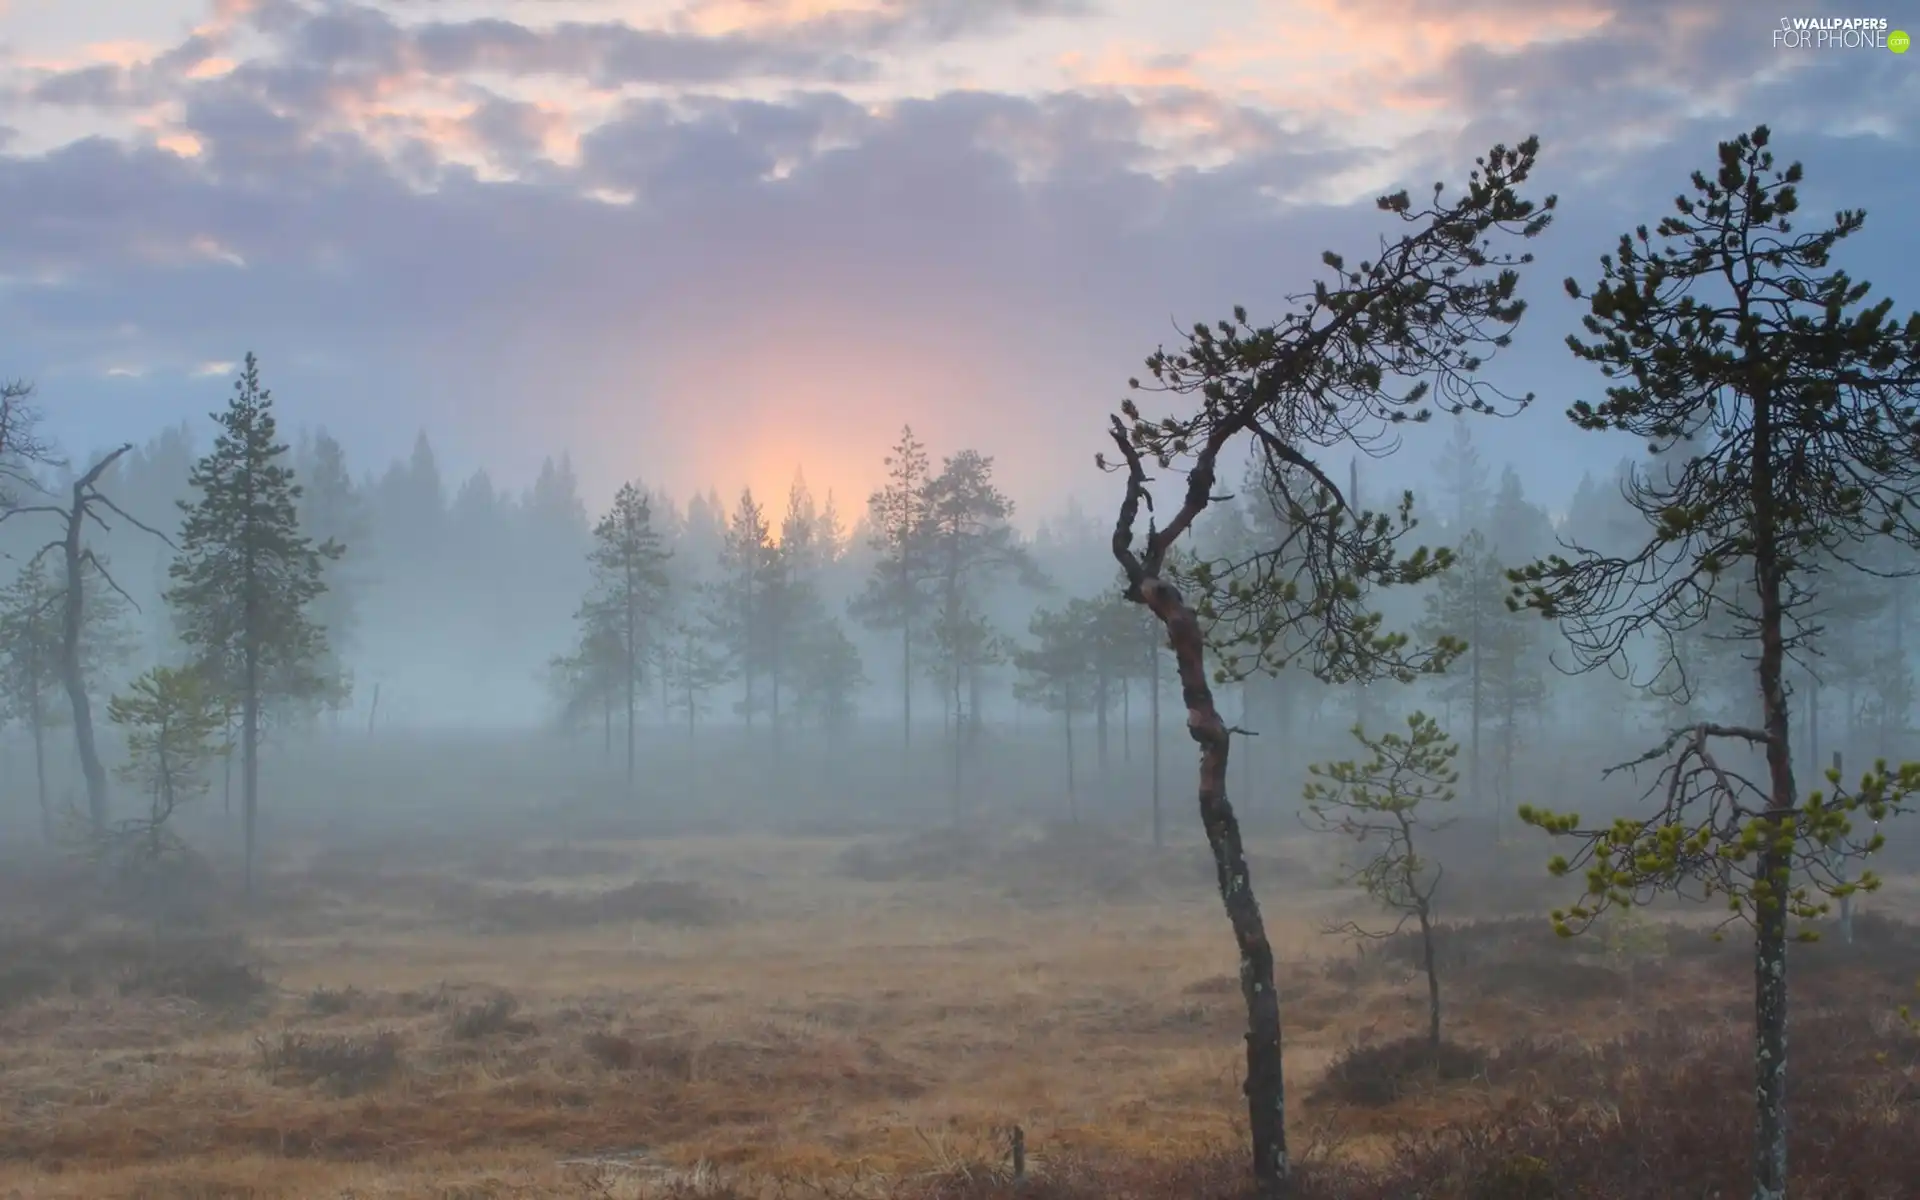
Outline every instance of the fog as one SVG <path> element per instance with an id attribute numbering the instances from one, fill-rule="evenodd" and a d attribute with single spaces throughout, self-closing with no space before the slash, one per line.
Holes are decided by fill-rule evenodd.
<path id="1" fill-rule="evenodd" d="M 206 0 L 0 0 L 0 1195 L 56 1200 L 1614 1200 L 1912 1200 L 1920 1173 L 1920 865 L 1918 316 L 1912 161 L 1915 61 L 1894 18 L 1758 15 L 1747 6 L 1359 0 L 1098 4 L 1067 0 Z"/>
<path id="2" fill-rule="evenodd" d="M 423 434 L 409 459 L 367 471 L 319 428 L 257 447 L 292 468 L 286 570 L 307 559 L 323 587 L 264 626 L 307 657 L 265 660 L 256 820 L 248 820 L 244 707 L 196 689 L 231 668 L 195 648 L 242 627 L 225 586 L 193 592 L 209 561 L 235 579 L 245 560 L 203 550 L 213 466 L 237 444 L 189 424 L 117 452 L 70 455 L 22 436 L 0 547 L 19 572 L 0 600 L 10 719 L 0 737 L 0 1028 L 17 1047 L 0 1087 L 20 1116 L 19 1179 L 73 1178 L 77 1196 L 146 1196 L 164 1178 L 202 1195 L 316 1196 L 369 1178 L 394 1195 L 440 1194 L 456 1176 L 537 1196 L 764 1197 L 818 1184 L 831 1196 L 1005 1198 L 1044 1178 L 1068 1197 L 1247 1195 L 1234 1042 L 1283 1025 L 1304 1199 L 1396 1200 L 1419 1180 L 1517 1170 L 1619 1190 L 1649 1178 L 1704 1190 L 1744 1176 L 1754 953 L 1693 878 L 1556 934 L 1589 879 L 1557 877 L 1534 808 L 1631 825 L 1668 804 L 1672 773 L 1619 770 L 1683 728 L 1750 729 L 1764 720 L 1749 647 L 1724 614 L 1584 670 L 1560 624 L 1517 606 L 1509 571 L 1571 547 L 1626 554 L 1645 530 L 1622 485 L 1667 468 L 1641 456 L 1537 499 L 1478 439 L 1493 418 L 1454 415 L 1411 428 L 1405 454 L 1328 462 L 1347 501 L 1370 511 L 1419 495 L 1403 544 L 1451 551 L 1452 565 L 1420 583 L 1364 588 L 1355 599 L 1424 646 L 1468 635 L 1444 670 L 1360 683 L 1321 679 L 1309 644 L 1287 666 L 1219 674 L 1212 699 L 1233 731 L 1226 787 L 1238 828 L 1222 827 L 1165 626 L 1125 595 L 1107 508 L 1019 511 L 996 482 L 993 447 L 927 445 L 903 428 L 870 497 L 815 495 L 801 470 L 780 496 L 669 495 L 637 479 L 591 508 L 564 454 L 518 495 L 477 474 L 450 485 Z M 1888 1018 L 1920 969 L 1920 846 L 1888 819 L 1873 893 L 1846 888 L 1885 813 L 1869 809 L 1806 861 L 1843 900 L 1797 912 L 1794 961 L 1815 1004 L 1795 1020 L 1797 1085 L 1816 1095 L 1799 1169 L 1814 1180 L 1906 1180 L 1899 1152 L 1842 1153 L 1900 1094 L 1907 1027 Z M 1820 637 L 1790 663 L 1794 758 L 1810 788 L 1917 752 L 1906 552 L 1883 547 L 1813 607 Z M 1286 541 L 1288 505 L 1275 467 L 1241 459 L 1186 537 L 1195 561 L 1230 565 Z M 85 581 L 76 671 L 106 786 L 89 787 L 56 621 L 69 559 Z M 1433 1135 L 1374 1165 L 1355 1138 L 1442 1121 Z M 1709 770 L 1762 779 L 1766 763 L 1736 732 Z M 1232 619 L 1202 610 L 1214 668 L 1233 661 Z M 1546 1166 L 1486 1165 L 1489 1128 Z M 1258 1020 L 1260 952 L 1284 999 L 1279 1021 Z M 1403 755 L 1351 789 L 1327 788 L 1370 754 Z M 1425 766 L 1380 737 L 1448 747 Z M 91 506 L 78 543 L 62 541 L 76 495 Z M 1601 1098 L 1615 1115 L 1589 1128 L 1571 1107 Z M 1566 1128 L 1601 1130 L 1586 1151 L 1559 1142 Z M 1267 907 L 1256 935 L 1245 924 L 1249 887 Z M 86 1096 L 114 1096 L 114 1117 L 90 1116 Z"/>
<path id="3" fill-rule="evenodd" d="M 262 756 L 264 846 L 285 835 L 538 829 L 567 836 L 704 832 L 847 833 L 965 823 L 1084 820 L 1147 837 L 1158 797 L 1162 829 L 1188 831 L 1195 754 L 1164 634 L 1123 592 L 1110 547 L 1112 514 L 1073 502 L 1043 515 L 1013 510 L 993 479 L 992 447 L 924 447 L 930 481 L 974 449 L 984 456 L 968 565 L 949 603 L 932 578 L 908 641 L 870 598 L 885 581 L 884 497 L 814 496 L 801 469 L 783 496 L 661 495 L 639 478 L 663 573 L 638 626 L 629 784 L 624 683 L 580 658 L 595 588 L 595 524 L 565 455 L 550 460 L 520 495 L 493 486 L 485 471 L 448 482 L 424 433 L 408 460 L 358 472 L 323 429 L 288 437 L 303 530 L 345 545 L 312 609 L 325 628 L 336 694 L 271 719 Z M 1473 621 L 1513 653 L 1498 667 L 1469 656 L 1444 674 L 1412 683 L 1328 684 L 1303 667 L 1222 684 L 1220 707 L 1241 730 L 1230 783 L 1244 821 L 1275 834 L 1295 829 L 1307 764 L 1349 755 L 1356 721 L 1376 731 L 1425 710 L 1464 744 L 1461 812 L 1486 820 L 1524 804 L 1585 794 L 1610 813 L 1638 796 L 1599 770 L 1634 757 L 1684 713 L 1737 725 L 1759 720 L 1740 651 L 1698 638 L 1671 664 L 1646 640 L 1607 668 L 1582 672 L 1552 622 L 1507 610 L 1504 571 L 1572 546 L 1617 549 L 1639 521 L 1619 490 L 1630 459 L 1553 497 L 1528 497 L 1512 465 L 1485 457 L 1476 434 L 1493 421 L 1466 416 L 1436 420 L 1407 439 L 1427 466 L 1409 541 L 1438 548 L 1476 544 L 1491 575 L 1464 600 L 1441 581 L 1382 589 L 1367 599 L 1392 628 L 1433 636 Z M 193 460 L 208 449 L 207 429 L 167 428 L 116 462 L 98 486 L 123 511 L 86 538 L 125 599 L 89 634 L 87 685 L 97 711 L 151 665 L 187 657 L 166 592 Z M 1793 674 L 1800 761 L 1898 759 L 1910 750 L 1911 580 L 1864 578 L 1836 602 L 1848 617 Z M 804 542 L 793 593 L 769 594 L 766 621 L 791 626 L 787 645 L 743 643 L 727 629 L 727 572 L 737 570 L 743 503 L 764 513 L 763 555 Z M 1259 474 L 1242 465 L 1243 487 L 1205 512 L 1194 534 L 1201 554 L 1225 560 L 1266 536 Z M 40 820 L 29 723 L 15 715 L 0 768 L 10 839 L 27 841 Z M 1040 619 L 1073 610 L 1098 636 L 1073 650 L 1081 668 L 1064 696 L 1033 671 Z M 83 793 L 64 696 L 48 696 L 43 735 L 45 788 L 56 810 Z M 226 761 L 211 797 L 179 815 L 179 827 L 214 848 L 230 843 L 234 769 Z M 53 515 L 23 511 L 0 528 L 0 550 L 24 564 L 59 530 Z M 1396 458 L 1345 463 L 1361 505 L 1405 481 Z M 978 630 L 956 658 L 940 642 L 947 605 Z M 108 760 L 120 758 L 116 727 L 99 721 Z M 71 484 L 53 471 L 42 482 L 53 497 Z M 1513 421 L 1546 422 L 1558 414 L 1530 410 Z"/>

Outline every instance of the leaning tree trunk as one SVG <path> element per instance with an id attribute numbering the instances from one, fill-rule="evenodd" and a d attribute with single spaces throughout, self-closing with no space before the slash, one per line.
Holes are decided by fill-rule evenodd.
<path id="1" fill-rule="evenodd" d="M 1248 1106 L 1254 1173 L 1259 1194 L 1268 1200 L 1282 1196 L 1291 1172 L 1285 1132 L 1285 1102 L 1280 1013 L 1273 952 L 1253 889 L 1239 822 L 1227 794 L 1230 732 L 1215 703 L 1204 662 L 1203 638 L 1197 616 L 1176 587 L 1155 575 L 1141 577 L 1136 587 L 1143 601 L 1165 626 L 1176 657 L 1191 738 L 1201 747 L 1197 802 L 1216 868 L 1217 884 L 1239 951 L 1242 992 L 1247 1013 L 1245 1094 Z"/>

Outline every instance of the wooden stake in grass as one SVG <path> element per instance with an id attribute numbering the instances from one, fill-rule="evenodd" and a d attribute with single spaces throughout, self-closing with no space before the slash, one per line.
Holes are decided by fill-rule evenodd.
<path id="1" fill-rule="evenodd" d="M 1537 206 L 1516 191 L 1532 170 L 1539 143 L 1531 138 L 1513 150 L 1498 145 L 1480 163 L 1462 197 L 1417 208 L 1404 190 L 1378 202 L 1413 230 L 1382 245 L 1378 258 L 1351 266 L 1331 251 L 1322 257 L 1334 278 L 1320 281 L 1277 323 L 1254 327 L 1242 308 L 1216 326 L 1197 325 L 1178 354 L 1161 350 L 1147 360 L 1156 390 L 1195 397 L 1197 411 L 1148 419 L 1129 398 L 1108 431 L 1121 460 L 1100 467 L 1126 473 L 1111 548 L 1125 575 L 1127 598 L 1146 606 L 1167 629 L 1199 758 L 1198 806 L 1216 866 L 1218 887 L 1240 952 L 1242 989 L 1248 1013 L 1246 1090 L 1256 1184 L 1262 1197 L 1282 1196 L 1292 1171 L 1286 1144 L 1280 1024 L 1273 958 L 1226 785 L 1231 731 L 1218 710 L 1210 683 L 1302 664 L 1327 681 L 1408 678 L 1441 667 L 1460 650 L 1457 642 L 1415 649 L 1363 605 L 1372 588 L 1426 580 L 1448 564 L 1448 553 L 1398 552 L 1397 542 L 1413 528 L 1409 492 L 1397 515 L 1356 513 L 1315 459 L 1330 450 L 1390 453 L 1404 424 L 1428 419 L 1430 396 L 1446 411 L 1494 413 L 1496 399 L 1516 412 L 1527 400 L 1505 396 L 1476 377 L 1486 358 L 1507 344 L 1526 307 L 1515 295 L 1526 254 L 1501 254 L 1490 238 L 1529 239 L 1547 228 L 1554 199 Z M 1190 578 L 1168 571 L 1168 555 L 1212 501 L 1222 453 L 1241 439 L 1250 442 L 1268 480 L 1266 495 L 1282 532 L 1274 543 L 1239 561 L 1197 564 Z M 1167 470 L 1179 459 L 1186 473 L 1183 502 L 1163 526 L 1150 519 L 1144 546 L 1135 543 L 1141 508 L 1153 509 L 1148 460 Z M 1209 648 L 1222 660 L 1216 674 L 1207 669 Z M 1409 382 L 1405 392 L 1387 391 L 1389 380 Z"/>

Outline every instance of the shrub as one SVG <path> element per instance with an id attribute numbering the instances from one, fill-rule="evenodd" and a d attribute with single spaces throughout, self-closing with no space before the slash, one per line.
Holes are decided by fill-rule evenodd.
<path id="1" fill-rule="evenodd" d="M 1470 1079 L 1484 1074 L 1488 1061 L 1482 1050 L 1443 1040 L 1436 1046 L 1422 1035 L 1368 1046 L 1351 1046 L 1336 1059 L 1312 1094 L 1315 1099 L 1377 1108 L 1395 1102 L 1414 1085 Z"/>
<path id="2" fill-rule="evenodd" d="M 401 1065 L 401 1043 L 398 1034 L 386 1030 L 368 1037 L 315 1035 L 288 1031 L 276 1039 L 256 1039 L 262 1071 L 278 1084 L 322 1085 L 339 1096 L 351 1096 L 381 1085 L 397 1073 Z"/>

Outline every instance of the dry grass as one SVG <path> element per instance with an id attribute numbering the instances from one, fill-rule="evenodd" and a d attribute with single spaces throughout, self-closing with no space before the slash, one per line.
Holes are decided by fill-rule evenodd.
<path id="1" fill-rule="evenodd" d="M 0 1192 L 28 1197 L 989 1196 L 1005 1186 L 1006 1129 L 1021 1126 L 1031 1153 L 1027 1196 L 1229 1196 L 1239 1184 L 1239 1004 L 1233 952 L 1197 848 L 1156 852 L 1111 838 L 1054 829 L 1016 844 L 929 837 L 906 843 L 721 839 L 494 849 L 453 859 L 327 851 L 288 860 L 267 877 L 245 936 L 154 939 L 107 919 L 7 934 L 0 975 Z M 1738 1031 L 1747 997 L 1738 954 L 1679 931 L 1657 961 L 1628 964 L 1551 937 L 1538 919 L 1455 930 L 1444 947 L 1451 1054 L 1437 1066 L 1399 1044 L 1424 1026 L 1424 989 L 1410 977 L 1410 944 L 1388 940 L 1359 955 L 1317 932 L 1344 901 L 1314 889 L 1298 848 L 1269 846 L 1259 860 L 1282 974 L 1296 1142 L 1316 1150 L 1327 1197 L 1409 1195 L 1355 1189 L 1415 1161 L 1461 1183 L 1443 1194 L 1533 1200 L 1524 1159 L 1598 1161 L 1626 1134 L 1587 1137 L 1574 1113 L 1532 1126 L 1501 1115 L 1610 1096 L 1618 1126 L 1669 1137 L 1645 1097 L 1694 1089 L 1701 1137 L 1739 1122 Z M 1907 926 L 1863 920 L 1870 955 L 1824 946 L 1802 958 L 1821 969 L 1808 1001 L 1844 1014 L 1795 1038 L 1856 1073 L 1844 1105 L 1844 1120 L 1919 1144 L 1911 1058 L 1875 1059 L 1895 1037 L 1879 1020 L 1920 974 L 1920 938 Z M 1468 1179 L 1473 1138 L 1493 1139 L 1513 1180 Z M 1570 1175 L 1552 1196 L 1602 1194 Z M 1735 1107 L 1725 1114 L 1701 1098 L 1724 1085 Z"/>

